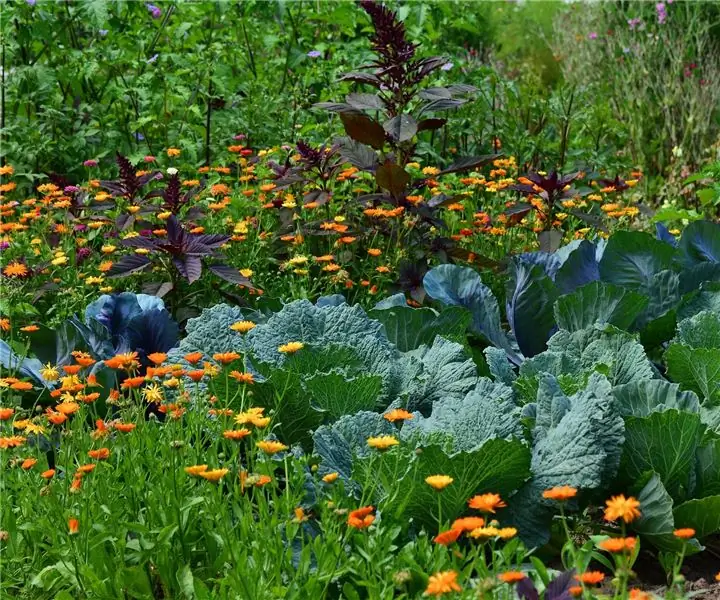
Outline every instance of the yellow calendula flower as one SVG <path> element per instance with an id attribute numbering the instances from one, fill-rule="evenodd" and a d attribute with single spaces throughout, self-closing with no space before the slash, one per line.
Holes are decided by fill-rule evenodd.
<path id="1" fill-rule="evenodd" d="M 446 475 L 432 475 L 434 476 L 429 476 L 424 480 L 429 486 L 438 491 L 440 491 L 452 483 L 453 483 L 454 479 Z"/>
<path id="2" fill-rule="evenodd" d="M 39 371 L 44 380 L 48 382 L 53 382 L 58 380 L 60 376 L 59 370 L 54 366 L 48 363 Z"/>
<path id="3" fill-rule="evenodd" d="M 304 344 L 302 342 L 292 341 L 282 345 L 278 348 L 278 352 L 285 354 L 291 354 L 295 353 L 304 348 Z"/>
<path id="4" fill-rule="evenodd" d="M 267 454 L 272 455 L 283 451 L 288 450 L 288 446 L 278 441 L 272 440 L 265 440 L 257 442 L 257 447 L 261 450 Z"/>
<path id="5" fill-rule="evenodd" d="M 399 440 L 393 436 L 387 435 L 382 436 L 372 437 L 367 439 L 367 444 L 372 448 L 377 449 L 383 451 L 388 449 L 393 446 L 399 445 Z"/>
<path id="6" fill-rule="evenodd" d="M 228 327 L 232 330 L 241 333 L 246 333 L 256 327 L 256 324 L 250 321 L 237 321 Z"/>

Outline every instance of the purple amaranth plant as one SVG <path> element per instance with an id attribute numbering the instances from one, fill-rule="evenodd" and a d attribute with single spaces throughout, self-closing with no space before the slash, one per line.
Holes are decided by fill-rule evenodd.
<path id="1" fill-rule="evenodd" d="M 212 260 L 212 264 L 208 265 L 208 269 L 223 280 L 252 289 L 252 283 L 236 269 L 222 262 L 226 258 L 218 249 L 230 240 L 230 236 L 222 234 L 194 234 L 189 232 L 175 215 L 171 215 L 167 220 L 165 236 L 157 236 L 147 237 L 139 236 L 123 239 L 122 244 L 126 247 L 145 250 L 144 254 L 135 253 L 124 256 L 114 263 L 108 273 L 110 277 L 126 276 L 146 269 L 159 262 L 166 272 L 171 264 L 177 272 L 191 284 L 201 277 L 204 260 Z"/>

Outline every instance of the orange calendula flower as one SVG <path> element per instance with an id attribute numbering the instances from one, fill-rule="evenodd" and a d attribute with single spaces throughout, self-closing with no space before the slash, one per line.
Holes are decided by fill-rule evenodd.
<path id="1" fill-rule="evenodd" d="M 77 472 L 75 476 L 77 478 L 81 477 L 85 474 L 92 472 L 98 466 L 94 463 L 87 463 L 89 464 L 82 465 L 78 467 Z"/>
<path id="2" fill-rule="evenodd" d="M 483 527 L 485 524 L 485 520 L 481 517 L 465 517 L 456 519 L 452 524 L 451 528 L 459 530 L 463 532 L 471 531 Z"/>
<path id="3" fill-rule="evenodd" d="M 487 513 L 495 513 L 495 510 L 499 508 L 503 508 L 507 506 L 498 494 L 488 493 L 487 494 L 477 495 L 470 499 L 468 502 L 469 507 Z"/>
<path id="4" fill-rule="evenodd" d="M 429 577 L 428 586 L 425 592 L 425 595 L 432 596 L 440 596 L 449 593 L 462 591 L 462 589 L 457 582 L 457 577 L 458 575 L 456 571 L 440 571 Z"/>
<path id="5" fill-rule="evenodd" d="M 79 522 L 76 518 L 72 518 L 68 520 L 68 525 L 69 533 L 70 535 L 74 535 L 78 533 L 79 531 Z"/>
<path id="6" fill-rule="evenodd" d="M 545 490 L 542 494 L 543 498 L 562 502 L 574 498 L 577 494 L 578 490 L 570 486 L 558 486 Z"/>
<path id="7" fill-rule="evenodd" d="M 122 382 L 121 387 L 123 389 L 133 389 L 138 388 L 144 384 L 145 380 L 145 376 L 139 376 L 137 377 L 127 378 Z"/>
<path id="8" fill-rule="evenodd" d="M 265 440 L 257 442 L 257 447 L 261 450 L 267 454 L 272 455 L 284 451 L 288 450 L 288 446 L 278 441 L 272 440 Z"/>
<path id="9" fill-rule="evenodd" d="M 639 510 L 640 502 L 633 497 L 626 498 L 623 494 L 611 497 L 611 499 L 606 501 L 606 507 L 604 515 L 605 520 L 610 521 L 621 519 L 626 523 L 630 523 L 636 518 L 640 517 L 641 513 Z"/>
<path id="10" fill-rule="evenodd" d="M 80 407 L 78 403 L 71 401 L 66 401 L 59 404 L 55 407 L 55 411 L 67 416 L 71 415 L 78 411 Z"/>
<path id="11" fill-rule="evenodd" d="M 19 262 L 15 261 L 6 265 L 2 271 L 5 276 L 10 277 L 24 277 L 28 275 L 29 271 L 26 265 Z"/>
<path id="12" fill-rule="evenodd" d="M 110 455 L 110 450 L 106 447 L 88 451 L 88 456 L 93 459 L 100 460 L 106 460 Z"/>
<path id="13" fill-rule="evenodd" d="M 199 352 L 193 352 L 191 353 L 185 354 L 183 358 L 190 364 L 194 364 L 200 361 L 203 357 L 203 353 Z"/>
<path id="14" fill-rule="evenodd" d="M 35 325 L 30 325 L 19 328 L 21 329 L 19 330 L 23 332 L 30 333 L 35 332 L 39 330 L 39 327 Z"/>
<path id="15" fill-rule="evenodd" d="M 499 575 L 498 577 L 502 582 L 511 584 L 516 583 L 525 579 L 526 575 L 525 573 L 518 571 L 509 571 Z"/>
<path id="16" fill-rule="evenodd" d="M 377 450 L 384 451 L 394 446 L 399 445 L 399 440 L 393 436 L 387 435 L 382 435 L 384 436 L 371 437 L 367 439 L 367 445 Z"/>
<path id="17" fill-rule="evenodd" d="M 582 596 L 583 592 L 583 588 L 584 587 L 575 585 L 568 588 L 568 591 L 572 597 L 578 597 Z"/>
<path id="18" fill-rule="evenodd" d="M 351 527 L 357 529 L 364 529 L 369 527 L 373 523 L 375 518 L 373 514 L 374 508 L 373 506 L 366 506 L 361 508 L 351 511 L 348 517 L 347 524 Z"/>
<path id="19" fill-rule="evenodd" d="M 13 416 L 14 412 L 15 412 L 13 408 L 5 407 L 7 408 L 0 408 L 0 419 L 1 421 L 8 420 Z"/>
<path id="20" fill-rule="evenodd" d="M 636 543 L 636 538 L 632 537 L 628 537 L 626 538 L 609 538 L 599 543 L 599 547 L 602 549 L 612 553 L 629 552 L 634 550 Z"/>
<path id="21" fill-rule="evenodd" d="M 157 352 L 150 354 L 146 357 L 154 364 L 159 366 L 167 360 L 167 354 L 160 352 Z"/>
<path id="22" fill-rule="evenodd" d="M 29 382 L 21 381 L 10 384 L 10 388 L 16 391 L 28 391 L 33 389 L 33 384 Z"/>
<path id="23" fill-rule="evenodd" d="M 0 449 L 5 449 L 18 447 L 24 444 L 27 438 L 20 436 L 7 436 L 5 437 L 0 437 Z"/>
<path id="24" fill-rule="evenodd" d="M 447 546 L 455 542 L 462 533 L 462 530 L 458 529 L 452 529 L 445 531 L 441 532 L 432 540 L 436 543 L 442 545 Z"/>
<path id="25" fill-rule="evenodd" d="M 228 364 L 237 360 L 241 357 L 239 354 L 234 352 L 228 352 L 226 353 L 217 353 L 213 354 L 213 359 L 218 362 L 222 364 Z"/>
<path id="26" fill-rule="evenodd" d="M 49 469 L 41 473 L 41 477 L 44 479 L 52 479 L 56 472 L 55 469 Z"/>
<path id="27" fill-rule="evenodd" d="M 404 420 L 409 420 L 413 419 L 413 414 L 403 409 L 394 409 L 382 415 L 387 421 L 394 422 Z"/>
<path id="28" fill-rule="evenodd" d="M 434 476 L 429 476 L 424 480 L 429 486 L 438 491 L 440 491 L 452 483 L 453 483 L 454 479 L 446 475 L 432 475 Z"/>
<path id="29" fill-rule="evenodd" d="M 673 535 L 678 538 L 683 539 L 689 539 L 693 538 L 696 534 L 695 529 L 691 528 L 682 528 L 674 530 Z"/>
<path id="30" fill-rule="evenodd" d="M 648 593 L 636 588 L 630 590 L 629 596 L 629 600 L 653 600 L 653 597 Z M 720 581 L 720 579 L 717 580 Z"/>
<path id="31" fill-rule="evenodd" d="M 10 331 L 11 327 L 10 320 L 7 318 L 0 318 L 0 330 L 5 331 L 5 332 Z"/>
<path id="32" fill-rule="evenodd" d="M 199 476 L 205 479 L 213 482 L 217 482 L 229 472 L 229 469 L 223 468 L 224 469 L 205 470 L 198 473 Z"/>
<path id="33" fill-rule="evenodd" d="M 278 352 L 285 354 L 291 354 L 295 353 L 303 348 L 304 344 L 301 342 L 289 342 L 289 343 L 282 345 L 278 348 Z"/>
<path id="34" fill-rule="evenodd" d="M 605 578 L 605 574 L 599 571 L 591 571 L 576 575 L 575 574 L 575 579 L 585 584 L 590 585 L 596 585 L 602 582 Z"/>
<path id="35" fill-rule="evenodd" d="M 223 437 L 226 439 L 237 441 L 241 440 L 247 436 L 251 435 L 251 430 L 244 428 L 236 430 L 229 430 L 223 431 Z"/>
<path id="36" fill-rule="evenodd" d="M 197 476 L 204 472 L 208 470 L 208 465 L 204 464 L 202 465 L 197 465 L 186 467 L 185 466 L 184 470 L 187 474 L 193 476 Z"/>
<path id="37" fill-rule="evenodd" d="M 250 373 L 240 372 L 236 370 L 230 371 L 230 376 L 237 381 L 241 383 L 250 384 L 254 384 L 254 376 Z"/>
<path id="38" fill-rule="evenodd" d="M 334 472 L 326 474 L 322 477 L 322 481 L 328 484 L 332 484 L 333 483 L 338 479 L 340 473 Z"/>
<path id="39" fill-rule="evenodd" d="M 28 470 L 32 468 L 37 462 L 37 459 L 33 458 L 26 458 L 21 465 L 22 470 Z"/>
<path id="40" fill-rule="evenodd" d="M 126 433 L 133 431 L 136 427 L 136 423 L 116 423 L 114 426 L 115 429 L 121 432 Z"/>
<path id="41" fill-rule="evenodd" d="M 180 156 L 181 152 L 181 150 L 176 148 L 168 148 L 166 152 L 167 152 L 167 156 L 172 158 Z"/>
<path id="42" fill-rule="evenodd" d="M 64 414 L 56 412 L 50 410 L 46 413 L 49 422 L 55 425 L 61 425 L 66 421 L 68 417 Z"/>
<path id="43" fill-rule="evenodd" d="M 188 372 L 186 372 L 186 376 L 190 378 L 192 381 L 196 383 L 200 381 L 205 375 L 206 374 L 204 370 L 192 370 Z"/>

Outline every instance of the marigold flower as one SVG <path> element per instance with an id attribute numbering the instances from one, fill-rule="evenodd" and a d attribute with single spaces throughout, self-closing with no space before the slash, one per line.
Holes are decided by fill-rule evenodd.
<path id="1" fill-rule="evenodd" d="M 172 158 L 180 156 L 181 152 L 181 150 L 176 148 L 168 148 L 166 152 L 167 152 L 167 156 Z"/>
<path id="2" fill-rule="evenodd" d="M 208 470 L 208 465 L 204 464 L 202 465 L 197 465 L 186 467 L 185 466 L 184 470 L 187 474 L 193 476 L 197 476 L 204 472 Z"/>
<path id="3" fill-rule="evenodd" d="M 222 364 L 228 364 L 240 358 L 239 354 L 235 352 L 228 352 L 224 353 L 217 353 L 213 354 L 213 359 L 218 362 Z"/>
<path id="4" fill-rule="evenodd" d="M 21 465 L 22 470 L 28 470 L 32 468 L 37 462 L 37 459 L 33 458 L 26 458 Z"/>
<path id="5" fill-rule="evenodd" d="M 638 509 L 640 505 L 639 501 L 633 497 L 626 498 L 623 494 L 611 497 L 611 499 L 606 501 L 606 507 L 604 517 L 606 521 L 614 521 L 622 518 L 625 523 L 629 523 L 642 514 Z"/>
<path id="6" fill-rule="evenodd" d="M 78 478 L 82 477 L 83 475 L 92 472 L 98 466 L 94 463 L 88 463 L 78 467 L 75 477 Z"/>
<path id="7" fill-rule="evenodd" d="M 463 532 L 471 531 L 483 527 L 485 524 L 485 520 L 481 517 L 465 517 L 456 519 L 452 524 L 451 529 L 457 529 Z"/>
<path id="8" fill-rule="evenodd" d="M 577 494 L 578 490 L 570 486 L 558 486 L 545 490 L 542 494 L 543 498 L 562 502 L 574 498 Z"/>
<path id="9" fill-rule="evenodd" d="M 71 415 L 78 411 L 80 407 L 78 403 L 70 401 L 66 401 L 59 404 L 55 407 L 55 411 L 67 416 Z"/>
<path id="10" fill-rule="evenodd" d="M 326 474 L 322 477 L 322 481 L 328 484 L 332 484 L 333 483 L 338 479 L 340 473 L 334 472 Z"/>
<path id="11" fill-rule="evenodd" d="M 55 425 L 61 425 L 66 421 L 68 417 L 64 414 L 50 410 L 46 413 L 49 422 Z"/>
<path id="12" fill-rule="evenodd" d="M 199 476 L 205 479 L 213 482 L 217 482 L 229 472 L 229 469 L 223 468 L 224 469 L 205 470 L 198 473 Z"/>
<path id="13" fill-rule="evenodd" d="M 295 353 L 300 350 L 304 347 L 304 343 L 295 341 L 293 342 L 289 342 L 286 344 L 282 345 L 278 348 L 278 352 L 285 354 L 291 354 Z"/>
<path id="14" fill-rule="evenodd" d="M 278 441 L 272 440 L 263 440 L 258 442 L 257 443 L 257 447 L 261 450 L 267 454 L 272 455 L 284 451 L 288 450 L 288 446 Z"/>
<path id="15" fill-rule="evenodd" d="M 238 441 L 250 435 L 251 435 L 251 430 L 244 428 L 237 430 L 227 430 L 223 431 L 223 438 L 231 440 Z"/>
<path id="16" fill-rule="evenodd" d="M 191 353 L 185 354 L 183 358 L 190 364 L 194 364 L 200 361 L 203 357 L 203 353 L 201 352 L 193 352 Z"/>
<path id="17" fill-rule="evenodd" d="M 30 333 L 35 332 L 39 330 L 39 327 L 35 325 L 30 325 L 19 328 L 21 329 L 19 330 L 23 332 Z"/>
<path id="18" fill-rule="evenodd" d="M 15 412 L 13 408 L 0 408 L 0 419 L 1 421 L 8 420 L 13 416 L 14 412 Z"/>
<path id="19" fill-rule="evenodd" d="M 69 533 L 70 535 L 74 535 L 78 533 L 79 531 L 79 522 L 76 518 L 72 518 L 68 520 L 68 525 Z"/>
<path id="20" fill-rule="evenodd" d="M 572 597 L 580 597 L 583 593 L 583 588 L 584 587 L 580 586 L 575 585 L 577 586 L 572 586 L 568 588 L 568 591 Z"/>
<path id="21" fill-rule="evenodd" d="M 100 460 L 104 460 L 110 457 L 110 450 L 104 447 L 96 450 L 92 450 L 88 451 L 88 456 L 93 459 Z"/>
<path id="22" fill-rule="evenodd" d="M 388 449 L 393 446 L 399 445 L 400 442 L 394 436 L 386 435 L 382 435 L 384 436 L 371 437 L 367 439 L 367 445 L 378 450 L 383 451 Z"/>
<path id="23" fill-rule="evenodd" d="M 56 471 L 55 469 L 49 469 L 41 473 L 41 477 L 44 479 L 50 479 L 55 475 Z"/>
<path id="24" fill-rule="evenodd" d="M 442 490 L 453 482 L 454 480 L 453 478 L 446 475 L 434 475 L 426 477 L 425 482 L 431 487 L 438 491 Z"/>
<path id="25" fill-rule="evenodd" d="M 401 420 L 409 420 L 413 419 L 413 414 L 403 409 L 394 409 L 382 415 L 385 419 L 391 422 L 395 422 Z"/>
<path id="26" fill-rule="evenodd" d="M 498 537 L 504 540 L 510 539 L 517 535 L 517 529 L 513 527 L 506 527 L 498 529 Z"/>
<path id="27" fill-rule="evenodd" d="M 186 372 L 186 376 L 190 378 L 193 382 L 199 382 L 205 375 L 205 371 L 203 370 L 191 370 L 193 371 Z"/>
<path id="28" fill-rule="evenodd" d="M 673 535 L 678 538 L 683 539 L 689 539 L 693 538 L 696 534 L 695 529 L 691 528 L 682 528 L 674 530 Z"/>
<path id="29" fill-rule="evenodd" d="M 358 529 L 368 528 L 374 521 L 375 517 L 371 514 L 375 510 L 373 506 L 365 506 L 350 512 L 347 522 L 348 526 Z"/>
<path id="30" fill-rule="evenodd" d="M 599 547 L 602 549 L 612 553 L 626 552 L 630 552 L 634 550 L 636 543 L 636 538 L 632 537 L 625 538 L 609 538 L 599 543 Z"/>
<path id="31" fill-rule="evenodd" d="M 428 582 L 428 586 L 425 592 L 425 595 L 434 596 L 440 596 L 449 593 L 462 591 L 462 589 L 457 582 L 457 577 L 458 575 L 456 571 L 442 571 L 430 576 Z"/>
<path id="32" fill-rule="evenodd" d="M 441 532 L 432 540 L 436 543 L 445 546 L 447 546 L 455 542 L 458 538 L 463 532 L 459 529 L 452 529 L 445 531 Z"/>
<path id="33" fill-rule="evenodd" d="M 10 331 L 11 327 L 9 318 L 0 318 L 0 330 L 5 331 L 5 332 Z"/>
<path id="34" fill-rule="evenodd" d="M 73 365 L 66 365 L 62 367 L 63 371 L 68 375 L 77 375 L 81 369 L 82 367 L 81 365 L 77 364 Z"/>
<path id="35" fill-rule="evenodd" d="M 243 320 L 245 321 L 239 321 L 234 323 L 230 325 L 230 329 L 243 334 L 248 332 L 256 327 L 256 324 L 250 321 Z"/>
<path id="36" fill-rule="evenodd" d="M 575 575 L 575 579 L 585 584 L 590 585 L 596 585 L 602 582 L 605 578 L 605 574 L 599 571 L 588 571 L 590 572 L 585 572 L 578 575 Z"/>
<path id="37" fill-rule="evenodd" d="M 472 530 L 469 534 L 470 536 L 476 539 L 495 537 L 499 535 L 499 529 L 495 527 L 483 527 Z"/>
<path id="38" fill-rule="evenodd" d="M 252 373 L 248 373 L 240 372 L 236 370 L 232 370 L 229 375 L 236 380 L 241 383 L 250 384 L 254 384 L 254 377 Z"/>
<path id="39" fill-rule="evenodd" d="M 496 508 L 503 508 L 507 506 L 498 494 L 488 493 L 487 494 L 477 495 L 470 499 L 468 502 L 469 507 L 475 509 L 482 511 L 480 512 L 495 513 Z"/>
<path id="40" fill-rule="evenodd" d="M 242 425 L 251 424 L 260 428 L 267 426 L 270 421 L 270 417 L 263 417 L 264 407 L 252 407 L 247 411 L 239 413 L 235 418 L 235 422 Z"/>
<path id="41" fill-rule="evenodd" d="M 28 275 L 29 271 L 26 265 L 17 261 L 13 261 L 5 266 L 2 272 L 5 276 L 10 277 L 24 277 Z"/>
<path id="42" fill-rule="evenodd" d="M 150 384 L 144 387 L 142 393 L 143 398 L 146 402 L 158 404 L 162 401 L 164 397 L 163 392 L 159 385 L 155 384 Z"/>
<path id="43" fill-rule="evenodd" d="M 382 250 L 377 248 L 371 248 L 367 250 L 368 255 L 375 257 L 377 257 L 381 255 L 382 254 Z"/>
<path id="44" fill-rule="evenodd" d="M 159 366 L 167 360 L 167 354 L 162 352 L 157 352 L 147 355 L 147 358 L 154 364 Z"/>
<path id="45" fill-rule="evenodd" d="M 127 378 L 122 382 L 121 387 L 123 389 L 133 389 L 138 388 L 144 384 L 145 380 L 145 376 L 139 376 L 137 377 Z"/>
<path id="46" fill-rule="evenodd" d="M 510 584 L 516 583 L 525 579 L 526 575 L 525 573 L 518 571 L 509 571 L 499 575 L 498 577 L 502 582 Z"/>
<path id="47" fill-rule="evenodd" d="M 70 492 L 73 493 L 79 493 L 82 485 L 82 478 L 78 476 L 74 477 L 70 487 Z"/>
<path id="48" fill-rule="evenodd" d="M 653 597 L 648 593 L 639 589 L 635 588 L 630 589 L 629 600 L 653 600 Z M 717 580 L 720 581 L 720 579 Z"/>
<path id="49" fill-rule="evenodd" d="M 10 384 L 10 388 L 16 391 L 28 391 L 33 389 L 33 384 L 29 382 L 21 381 Z"/>
<path id="50" fill-rule="evenodd" d="M 136 423 L 116 423 L 114 426 L 115 429 L 121 432 L 126 433 L 133 431 L 136 427 Z"/>

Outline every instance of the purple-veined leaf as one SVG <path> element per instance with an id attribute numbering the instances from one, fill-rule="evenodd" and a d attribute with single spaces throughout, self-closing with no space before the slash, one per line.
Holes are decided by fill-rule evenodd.
<path id="1" fill-rule="evenodd" d="M 359 142 L 370 146 L 376 149 L 381 149 L 385 142 L 385 131 L 381 125 L 374 120 L 361 113 L 349 113 L 345 112 L 340 114 L 345 130 L 349 137 Z"/>
<path id="2" fill-rule="evenodd" d="M 510 220 L 513 225 L 519 222 L 533 210 L 533 205 L 523 202 L 518 202 L 504 211 L 504 213 Z"/>
<path id="3" fill-rule="evenodd" d="M 313 190 L 304 195 L 303 200 L 303 205 L 314 203 L 321 206 L 327 203 L 330 199 L 330 194 L 323 190 Z"/>
<path id="4" fill-rule="evenodd" d="M 410 140 L 417 132 L 418 128 L 418 124 L 412 116 L 403 114 L 395 117 L 384 123 L 383 128 L 391 138 L 398 142 L 404 142 Z"/>
<path id="5" fill-rule="evenodd" d="M 351 93 L 346 98 L 347 104 L 358 110 L 382 110 L 385 106 L 382 99 L 378 96 L 374 94 L 360 93 Z"/>
<path id="6" fill-rule="evenodd" d="M 226 281 L 252 289 L 255 289 L 250 279 L 242 275 L 239 270 L 228 265 L 220 264 L 215 264 L 208 267 L 211 272 Z"/>
<path id="7" fill-rule="evenodd" d="M 524 600 L 539 600 L 539 594 L 532 581 L 529 577 L 525 577 L 525 578 L 519 581 L 516 586 L 516 591 L 519 596 Z"/>
<path id="8" fill-rule="evenodd" d="M 173 258 L 173 263 L 182 276 L 186 278 L 190 284 L 191 284 L 200 278 L 202 271 L 202 259 L 198 256 L 192 255 L 188 255 L 182 258 Z"/>
<path id="9" fill-rule="evenodd" d="M 137 236 L 128 238 L 122 240 L 122 244 L 127 247 L 139 248 L 152 249 L 156 249 L 156 244 L 154 240 L 150 238 L 142 236 Z"/>
<path id="10" fill-rule="evenodd" d="M 431 57 L 420 60 L 417 64 L 418 70 L 418 78 L 422 79 L 428 75 L 435 70 L 441 67 L 448 62 L 445 57 Z"/>
<path id="11" fill-rule="evenodd" d="M 465 84 L 452 84 L 446 87 L 453 94 L 470 94 L 475 93 L 479 91 L 477 87 L 471 85 Z"/>
<path id="12" fill-rule="evenodd" d="M 194 234 L 191 239 L 195 242 L 199 243 L 211 249 L 219 248 L 230 240 L 230 236 L 222 234 Z"/>
<path id="13" fill-rule="evenodd" d="M 460 158 L 445 169 L 444 169 L 438 174 L 442 175 L 476 169 L 490 163 L 495 160 L 502 157 L 502 154 L 494 154 L 490 155 L 485 155 L 474 157 L 468 157 Z"/>
<path id="14" fill-rule="evenodd" d="M 114 263 L 107 273 L 109 277 L 125 276 L 144 269 L 151 265 L 150 259 L 143 255 L 134 254 L 124 256 Z"/>
<path id="15" fill-rule="evenodd" d="M 387 194 L 383 193 L 372 193 L 370 194 L 365 194 L 358 197 L 357 200 L 359 203 L 366 205 L 376 201 L 389 202 L 390 198 Z"/>
<path id="16" fill-rule="evenodd" d="M 548 231 L 543 231 L 538 234 L 539 245 L 541 252 L 553 253 L 559 248 L 562 242 L 563 232 L 557 229 L 553 229 Z"/>
<path id="17" fill-rule="evenodd" d="M 321 102 L 313 105 L 313 109 L 314 108 L 325 110 L 342 114 L 346 113 L 353 114 L 363 114 L 354 107 L 349 104 L 344 103 L 328 102 Z"/>
<path id="18" fill-rule="evenodd" d="M 449 98 L 447 99 L 440 99 L 431 101 L 423 106 L 419 112 L 420 115 L 431 112 L 448 110 L 457 108 L 468 102 L 466 99 L 455 99 Z"/>
<path id="19" fill-rule="evenodd" d="M 600 231 L 607 232 L 609 231 L 601 217 L 596 215 L 592 215 L 581 211 L 569 210 L 568 212 L 572 215 Z"/>
<path id="20" fill-rule="evenodd" d="M 356 141 L 350 138 L 339 138 L 337 141 L 340 149 L 340 153 L 343 160 L 363 171 L 373 172 L 377 168 L 378 162 L 377 156 L 373 150 L 367 146 Z"/>
<path id="21" fill-rule="evenodd" d="M 443 87 L 432 87 L 424 89 L 419 92 L 419 97 L 423 99 L 432 101 L 442 99 L 451 99 L 452 95 L 451 91 L 447 88 Z"/>
<path id="22" fill-rule="evenodd" d="M 339 78 L 339 81 L 352 81 L 360 83 L 366 83 L 374 86 L 379 88 L 382 82 L 378 77 L 370 73 L 354 72 L 349 73 L 345 74 Z"/>
<path id="23" fill-rule="evenodd" d="M 390 161 L 387 161 L 377 169 L 375 178 L 378 186 L 389 191 L 391 195 L 396 197 L 402 194 L 410 180 L 410 175 L 400 166 Z"/>
<path id="24" fill-rule="evenodd" d="M 151 282 L 143 285 L 142 288 L 142 293 L 162 298 L 173 289 L 173 284 L 170 282 Z"/>
<path id="25" fill-rule="evenodd" d="M 118 215 L 115 221 L 116 227 L 120 231 L 124 231 L 132 227 L 135 222 L 135 215 L 131 214 L 122 214 Z"/>

